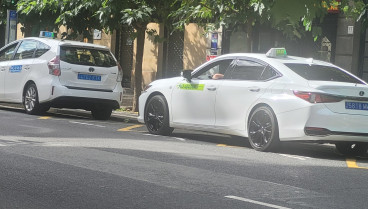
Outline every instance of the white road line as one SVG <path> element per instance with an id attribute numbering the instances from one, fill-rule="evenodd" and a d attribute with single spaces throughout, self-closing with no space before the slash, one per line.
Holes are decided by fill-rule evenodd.
<path id="1" fill-rule="evenodd" d="M 306 160 L 311 158 L 309 157 L 307 157 L 295 155 L 283 154 L 278 154 L 285 157 L 286 157 L 302 160 Z"/>
<path id="2" fill-rule="evenodd" d="M 96 125 L 94 124 L 85 123 L 73 121 L 69 121 L 70 123 L 77 124 L 85 125 L 90 126 L 102 127 L 103 128 L 107 126 Z"/>
<path id="3" fill-rule="evenodd" d="M 251 203 L 264 206 L 272 208 L 281 209 L 290 209 L 290 208 L 279 206 L 271 204 L 266 203 L 253 200 L 240 197 L 234 196 L 225 196 L 225 198 L 228 198 L 242 201 Z"/>
<path id="4" fill-rule="evenodd" d="M 186 141 L 186 139 L 178 137 L 172 137 L 172 138 L 182 141 Z"/>
<path id="5" fill-rule="evenodd" d="M 158 137 L 160 135 L 148 134 L 142 134 L 148 136 L 153 136 Z"/>

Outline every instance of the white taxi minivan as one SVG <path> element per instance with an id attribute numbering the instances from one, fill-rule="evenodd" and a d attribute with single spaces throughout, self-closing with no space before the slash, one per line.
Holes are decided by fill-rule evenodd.
<path id="1" fill-rule="evenodd" d="M 94 44 L 73 41 L 59 40 L 47 38 L 54 35 L 49 32 L 40 32 L 40 38 L 26 38 L 12 42 L 0 49 L 0 102 L 11 103 L 22 103 L 27 114 L 40 114 L 49 110 L 50 107 L 60 108 L 83 109 L 90 111 L 95 119 L 102 120 L 106 120 L 111 116 L 112 110 L 120 108 L 122 100 L 122 94 L 123 90 L 121 84 L 122 76 L 122 69 L 113 55 L 107 47 Z"/>

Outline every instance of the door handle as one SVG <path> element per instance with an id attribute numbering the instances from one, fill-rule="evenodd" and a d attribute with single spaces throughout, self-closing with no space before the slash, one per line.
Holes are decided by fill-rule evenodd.
<path id="1" fill-rule="evenodd" d="M 215 91 L 216 89 L 216 87 L 208 87 L 206 88 L 210 91 Z"/>
<path id="2" fill-rule="evenodd" d="M 30 70 L 30 66 L 29 65 L 25 65 L 27 66 L 24 66 L 25 71 L 26 70 Z"/>
<path id="3" fill-rule="evenodd" d="M 259 92 L 260 90 L 260 88 L 258 87 L 249 87 L 248 90 L 252 92 Z"/>
<path id="4" fill-rule="evenodd" d="M 5 67 L 1 67 L 3 68 L 0 68 L 1 71 L 5 71 Z"/>

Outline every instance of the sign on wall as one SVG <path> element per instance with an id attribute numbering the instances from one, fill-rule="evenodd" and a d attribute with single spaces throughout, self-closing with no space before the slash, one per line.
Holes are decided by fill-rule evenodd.
<path id="1" fill-rule="evenodd" d="M 101 40 L 102 36 L 102 32 L 99 30 L 95 29 L 93 35 L 93 39 L 96 40 Z"/>
<path id="2" fill-rule="evenodd" d="M 15 10 L 7 10 L 7 20 L 6 29 L 5 40 L 5 44 L 7 44 L 11 42 L 16 40 L 17 36 L 17 14 Z"/>

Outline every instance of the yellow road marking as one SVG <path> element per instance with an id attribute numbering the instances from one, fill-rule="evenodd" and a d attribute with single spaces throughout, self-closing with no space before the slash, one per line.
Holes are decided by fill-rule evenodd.
<path id="1" fill-rule="evenodd" d="M 116 131 L 130 131 L 132 129 L 141 127 L 144 125 L 134 125 L 132 126 L 127 127 L 123 128 L 122 128 Z"/>
<path id="2" fill-rule="evenodd" d="M 46 116 L 42 117 L 37 118 L 39 119 L 50 119 L 52 117 Z"/>
<path id="3" fill-rule="evenodd" d="M 240 148 L 242 147 L 236 146 L 232 146 L 224 144 L 217 144 L 218 147 L 225 147 L 236 148 Z"/>
<path id="4" fill-rule="evenodd" d="M 356 159 L 355 159 L 350 158 L 346 159 L 347 166 L 350 168 L 355 168 L 364 169 L 368 169 L 368 167 L 361 167 L 357 165 L 356 160 Z"/>

